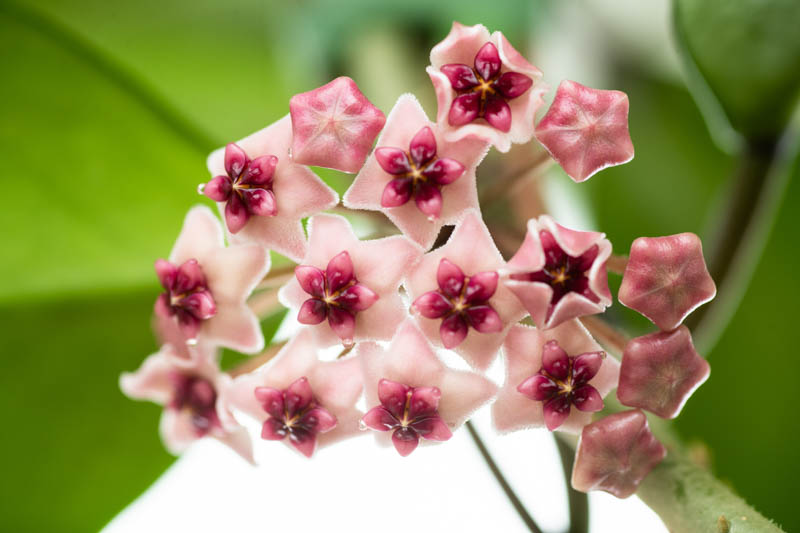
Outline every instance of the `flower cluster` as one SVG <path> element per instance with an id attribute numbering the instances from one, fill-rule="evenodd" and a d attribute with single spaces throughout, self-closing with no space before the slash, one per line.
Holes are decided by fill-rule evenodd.
<path id="1" fill-rule="evenodd" d="M 455 23 L 448 37 L 432 49 L 428 70 L 439 105 L 434 123 L 412 94 L 401 95 L 387 119 L 346 76 L 290 99 L 288 115 L 264 129 L 212 153 L 207 162 L 212 177 L 199 191 L 217 203 L 224 224 L 205 206 L 191 209 L 168 260 L 156 260 L 155 271 L 164 290 L 155 303 L 155 327 L 162 347 L 134 373 L 121 376 L 124 393 L 164 405 L 161 433 L 170 451 L 181 452 L 191 441 L 208 436 L 222 440 L 251 462 L 280 441 L 308 458 L 328 444 L 370 433 L 405 457 L 423 444 L 443 442 L 481 406 L 491 402 L 495 428 L 503 432 L 538 427 L 580 434 L 572 484 L 580 490 L 603 489 L 621 497 L 632 494 L 645 475 L 662 459 L 666 451 L 649 430 L 644 409 L 667 419 L 677 415 L 691 392 L 708 377 L 708 364 L 694 351 L 688 329 L 680 324 L 689 312 L 715 295 L 696 235 L 687 234 L 635 241 L 618 296 L 621 303 L 649 317 L 661 331 L 631 340 L 625 347 L 621 363 L 594 339 L 584 317 L 602 313 L 612 304 L 607 270 L 613 247 L 603 233 L 566 228 L 546 214 L 530 220 L 517 250 L 507 261 L 500 252 L 480 210 L 476 170 L 491 146 L 501 152 L 535 138 L 572 179 L 580 183 L 607 166 L 628 162 L 634 155 L 627 124 L 628 100 L 624 93 L 590 88 L 563 80 L 547 113 L 536 123 L 535 116 L 548 89 L 539 70 L 514 49 L 502 33 Z M 265 348 L 254 301 L 274 288 L 268 252 L 273 251 L 296 263 L 276 295 L 298 333 L 230 374 L 219 370 L 220 348 L 255 354 Z M 338 195 L 309 168 L 310 164 L 357 174 L 342 199 L 346 208 L 384 213 L 402 234 L 360 239 L 346 215 L 323 213 L 339 203 Z M 635 409 L 598 418 L 607 395 L 616 388 L 620 402 Z M 498 387 L 484 373 L 501 356 L 507 372 L 504 384 Z M 472 370 L 455 370 L 442 361 L 444 350 L 461 356 Z M 336 344 L 344 347 L 336 361 L 321 356 Z M 252 435 L 244 428 L 248 420 L 258 423 L 260 434 Z"/>

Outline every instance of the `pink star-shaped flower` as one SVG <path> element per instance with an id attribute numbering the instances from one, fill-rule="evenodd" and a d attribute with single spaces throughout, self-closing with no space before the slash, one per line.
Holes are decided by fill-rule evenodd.
<path id="1" fill-rule="evenodd" d="M 421 329 L 434 345 L 452 349 L 478 370 L 486 369 L 495 358 L 509 327 L 521 319 L 525 313 L 515 296 L 501 284 L 497 284 L 498 272 L 505 264 L 478 212 L 470 209 L 458 224 L 445 245 L 424 255 L 418 265 L 412 270 L 405 283 Z"/>
<path id="2" fill-rule="evenodd" d="M 467 26 L 454 22 L 449 35 L 431 50 L 430 65 L 427 70 L 436 91 L 438 106 L 437 119 L 446 140 L 453 142 L 471 136 L 481 138 L 493 145 L 501 152 L 508 152 L 512 143 L 527 143 L 533 136 L 535 113 L 542 103 L 547 87 L 539 83 L 542 73 L 513 48 L 501 32 L 490 33 L 483 25 Z"/>
<path id="3" fill-rule="evenodd" d="M 628 115 L 629 103 L 627 95 L 621 91 L 593 89 L 565 79 L 559 86 L 553 103 L 536 127 L 536 137 L 573 180 L 579 182 L 587 180 L 597 172 L 607 167 L 626 163 L 634 158 L 634 150 L 628 130 Z"/>
<path id="4" fill-rule="evenodd" d="M 520 248 L 508 263 L 507 276 L 503 284 L 514 293 L 540 328 L 551 328 L 571 318 L 603 312 L 612 302 L 607 279 L 606 263 L 613 247 L 602 233 L 572 230 L 558 224 L 549 216 L 543 215 L 537 219 L 529 219 L 526 236 Z"/>
<path id="5" fill-rule="evenodd" d="M 696 308 L 714 298 L 717 289 L 706 267 L 702 252 L 702 244 L 699 238 L 690 232 L 675 235 L 651 238 L 642 237 L 634 240 L 618 295 L 620 303 L 643 314 L 664 331 L 675 329 Z"/>
<path id="6" fill-rule="evenodd" d="M 279 290 L 279 300 L 293 311 L 301 322 L 306 324 L 317 323 L 313 327 L 322 344 L 349 343 L 372 339 L 387 340 L 392 337 L 397 326 L 407 314 L 398 290 L 401 280 L 419 259 L 422 251 L 418 246 L 403 236 L 393 236 L 374 240 L 360 241 L 345 218 L 334 215 L 317 215 L 309 220 L 309 250 L 296 269 L 296 277 Z"/>
<path id="7" fill-rule="evenodd" d="M 686 401 L 697 388 L 705 382 L 710 373 L 709 363 L 698 354 L 694 348 L 689 330 L 683 325 L 673 331 L 654 333 L 632 339 L 625 347 L 622 360 L 617 396 L 623 405 L 645 409 L 663 418 L 673 418 L 677 417 Z"/>
<path id="8" fill-rule="evenodd" d="M 269 255 L 260 245 L 244 244 L 225 247 L 222 228 L 218 220 L 206 206 L 196 206 L 189 211 L 180 234 L 173 248 L 168 261 L 161 259 L 156 262 L 156 272 L 166 291 L 156 300 L 155 311 L 159 321 L 177 321 L 185 341 L 200 341 L 223 346 L 247 353 L 254 353 L 263 349 L 264 341 L 258 319 L 245 302 L 248 296 L 269 270 Z"/>
<path id="9" fill-rule="evenodd" d="M 236 377 L 223 398 L 225 406 L 235 413 L 240 413 L 262 424 L 261 438 L 267 441 L 280 440 L 307 457 L 311 457 L 315 450 L 339 441 L 359 434 L 359 421 L 363 413 L 354 407 L 363 389 L 360 363 L 357 358 L 351 357 L 331 362 L 320 362 L 317 357 L 320 348 L 310 330 L 304 329 L 297 333 L 281 350 L 273 360 L 253 372 Z"/>
<path id="10" fill-rule="evenodd" d="M 256 242 L 266 248 L 274 250 L 296 261 L 306 254 L 306 241 L 302 226 L 301 219 L 335 206 L 338 202 L 338 195 L 308 168 L 289 157 L 289 150 L 292 140 L 292 124 L 288 116 L 224 149 L 217 150 L 209 156 L 207 166 L 212 175 L 217 176 L 202 189 L 206 195 L 219 202 L 220 211 L 224 213 L 231 243 Z M 222 195 L 226 191 L 225 178 L 236 174 L 241 163 L 238 181 L 232 180 L 230 196 Z M 251 176 L 258 161 L 259 177 L 254 187 Z M 241 184 L 237 193 L 235 182 Z M 255 200 L 260 198 L 262 202 L 257 204 Z M 247 207 L 258 205 L 254 210 Z"/>
<path id="11" fill-rule="evenodd" d="M 357 172 L 364 163 L 375 138 L 383 127 L 385 120 L 385 115 L 363 95 L 354 81 L 347 77 L 339 77 L 325 85 L 311 91 L 293 96 L 290 101 L 290 110 L 293 130 L 292 157 L 296 162 L 308 165 L 325 167 L 351 173 Z"/>
<path id="12" fill-rule="evenodd" d="M 376 436 L 383 444 L 391 441 L 400 455 L 406 456 L 416 449 L 420 439 L 430 441 L 445 441 L 471 414 L 495 395 L 497 387 L 490 381 L 477 373 L 450 369 L 441 362 L 423 335 L 412 321 L 405 321 L 400 328 L 386 351 L 375 343 L 361 343 L 356 350 L 362 361 L 367 406 L 371 408 L 363 418 L 364 427 L 377 431 Z"/>
<path id="13" fill-rule="evenodd" d="M 251 442 L 245 429 L 237 424 L 230 413 L 221 403 L 220 398 L 224 391 L 230 384 L 230 377 L 220 371 L 215 361 L 215 355 L 205 347 L 200 347 L 198 356 L 191 359 L 184 359 L 173 353 L 172 345 L 165 345 L 160 351 L 148 357 L 135 373 L 122 373 L 119 386 L 125 394 L 133 399 L 148 400 L 164 406 L 160 422 L 161 437 L 170 452 L 177 455 L 186 450 L 191 443 L 205 436 L 213 437 L 226 444 L 248 461 L 253 462 Z"/>
<path id="14" fill-rule="evenodd" d="M 579 441 L 572 476 L 572 484 L 575 489 L 585 492 L 592 490 L 602 490 L 610 493 L 619 498 L 626 498 L 634 494 L 641 482 L 654 467 L 661 462 L 666 455 L 666 449 L 653 435 L 648 426 L 646 416 L 639 409 L 614 414 L 588 425 L 584 428 Z"/>
<path id="15" fill-rule="evenodd" d="M 452 143 L 445 140 L 437 126 L 429 121 L 424 111 L 414 96 L 407 94 L 400 97 L 388 117 L 386 126 L 378 139 L 375 151 L 368 159 L 343 198 L 346 208 L 382 211 L 403 233 L 426 249 L 430 248 L 443 225 L 453 223 L 469 208 L 478 208 L 478 201 L 475 170 L 489 148 L 485 142 L 475 139 L 466 139 Z"/>
<path id="16" fill-rule="evenodd" d="M 616 359 L 604 355 L 601 348 L 577 320 L 570 320 L 554 328 L 543 330 L 521 325 L 512 327 L 503 346 L 506 360 L 506 379 L 492 408 L 493 422 L 498 431 L 505 432 L 541 426 L 577 434 L 582 427 L 591 422 L 593 412 L 602 406 L 602 400 L 617 384 L 619 373 L 619 364 Z M 578 390 L 587 385 L 592 389 Z M 571 356 L 565 361 L 563 355 Z M 578 409 L 569 409 L 572 404 Z"/>

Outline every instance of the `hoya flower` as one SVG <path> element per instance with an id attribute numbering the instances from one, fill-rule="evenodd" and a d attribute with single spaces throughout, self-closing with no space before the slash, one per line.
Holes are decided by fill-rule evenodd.
<path id="1" fill-rule="evenodd" d="M 431 64 L 427 70 L 436 91 L 438 105 L 437 122 L 443 128 L 445 140 L 456 141 L 471 135 L 485 140 L 502 152 L 508 152 L 512 143 L 526 143 L 533 137 L 534 116 L 543 101 L 542 96 L 547 88 L 542 84 L 536 85 L 542 73 L 513 48 L 500 31 L 490 34 L 484 25 L 465 26 L 455 22 L 446 38 L 432 49 L 430 57 Z"/>
<path id="2" fill-rule="evenodd" d="M 296 269 L 296 276 L 279 291 L 279 300 L 294 312 L 302 324 L 311 324 L 323 344 L 350 343 L 368 339 L 389 340 L 406 313 L 399 292 L 401 279 L 419 259 L 423 250 L 403 236 L 393 236 L 375 240 L 359 241 L 347 220 L 339 216 L 322 214 L 311 218 L 309 222 L 309 250 Z"/>
<path id="3" fill-rule="evenodd" d="M 475 368 L 482 370 L 488 367 L 496 356 L 508 328 L 524 316 L 524 311 L 513 294 L 498 281 L 498 272 L 505 264 L 478 212 L 470 209 L 456 226 L 447 243 L 443 246 L 426 254 L 406 279 L 406 286 L 421 328 L 434 345 L 453 349 Z"/>
<path id="4" fill-rule="evenodd" d="M 537 219 L 529 219 L 526 236 L 520 248 L 508 263 L 508 275 L 503 284 L 517 296 L 539 328 L 549 328 L 575 317 L 603 312 L 612 302 L 607 279 L 606 262 L 611 253 L 612 246 L 602 233 L 572 230 L 558 224 L 549 216 L 543 215 Z"/>
<path id="5" fill-rule="evenodd" d="M 375 430 L 379 439 L 384 442 L 391 441 L 400 455 L 406 456 L 416 449 L 421 439 L 431 441 L 447 441 L 451 435 L 476 409 L 490 400 L 496 392 L 496 385 L 477 373 L 450 369 L 441 362 L 424 336 L 412 321 L 406 321 L 399 328 L 386 351 L 374 342 L 360 344 L 357 349 L 362 362 L 367 406 L 371 408 L 362 419 L 363 427 Z"/>
<path id="6" fill-rule="evenodd" d="M 605 356 L 601 348 L 577 320 L 570 320 L 554 328 L 543 330 L 521 325 L 512 327 L 503 346 L 506 360 L 506 379 L 492 408 L 494 425 L 501 432 L 545 426 L 552 431 L 556 429 L 577 434 L 582 427 L 591 422 L 592 413 L 603 407 L 602 399 L 617 385 L 620 364 L 612 357 Z"/>
<path id="7" fill-rule="evenodd" d="M 166 291 L 156 300 L 155 311 L 159 321 L 177 321 L 185 341 L 194 342 L 198 340 L 248 353 L 253 353 L 263 349 L 264 341 L 258 319 L 248 306 L 245 300 L 269 270 L 269 256 L 260 245 L 250 244 L 224 246 L 223 232 L 220 223 L 207 207 L 197 206 L 190 210 L 168 260 L 159 259 L 156 263 L 156 273 Z"/>
<path id="8" fill-rule="evenodd" d="M 602 490 L 610 493 L 619 498 L 626 498 L 635 493 L 640 483 L 654 467 L 662 461 L 666 454 L 666 449 L 653 435 L 649 428 L 646 416 L 640 410 L 631 410 L 606 417 L 585 427 L 579 440 L 573 469 L 572 484 L 575 489 L 585 492 L 592 490 Z"/>
<path id="9" fill-rule="evenodd" d="M 383 127 L 385 120 L 385 115 L 363 95 L 353 80 L 347 77 L 339 77 L 325 85 L 311 91 L 293 96 L 290 101 L 290 111 L 293 131 L 292 156 L 295 161 L 302 164 L 336 169 L 344 172 L 355 173 L 363 165 L 375 138 Z"/>
<path id="10" fill-rule="evenodd" d="M 485 142 L 475 139 L 465 139 L 454 142 L 446 141 L 437 125 L 430 122 L 414 95 L 407 94 L 400 97 L 390 113 L 385 127 L 376 144 L 377 148 L 367 161 L 344 196 L 344 206 L 357 209 L 380 210 L 408 237 L 426 249 L 430 248 L 443 225 L 453 223 L 469 208 L 478 208 L 478 201 L 475 170 L 489 148 Z"/>
<path id="11" fill-rule="evenodd" d="M 253 372 L 236 377 L 224 396 L 224 405 L 236 414 L 241 413 L 261 424 L 261 438 L 267 441 L 281 441 L 307 457 L 311 457 L 316 449 L 359 434 L 359 421 L 363 413 L 354 407 L 362 392 L 362 376 L 359 361 L 352 357 L 331 362 L 318 361 L 319 346 L 310 330 L 305 329 L 297 333 L 281 350 L 273 360 Z"/>
<path id="12" fill-rule="evenodd" d="M 308 168 L 289 157 L 289 151 L 292 141 L 292 123 L 288 115 L 271 125 L 225 148 L 214 151 L 208 158 L 208 169 L 214 177 L 202 190 L 205 195 L 218 202 L 226 221 L 230 243 L 255 242 L 297 261 L 306 254 L 306 241 L 301 219 L 335 206 L 339 196 Z"/>
<path id="13" fill-rule="evenodd" d="M 622 164 L 632 160 L 634 152 L 628 129 L 628 117 L 629 103 L 627 95 L 621 91 L 593 89 L 565 79 L 559 86 L 554 100 L 547 112 L 536 127 L 536 137 L 573 180 L 579 182 L 587 180 L 597 172 L 607 167 Z"/>
<path id="14" fill-rule="evenodd" d="M 230 384 L 230 377 L 220 371 L 215 362 L 213 353 L 204 353 L 192 359 L 180 359 L 177 355 L 170 353 L 174 348 L 166 344 L 160 351 L 148 357 L 136 372 L 121 374 L 120 387 L 125 394 L 133 399 L 148 400 L 164 406 L 160 424 L 161 437 L 169 451 L 174 454 L 180 454 L 193 442 L 205 436 L 213 437 L 226 444 L 248 461 L 252 462 L 252 447 L 246 430 L 237 424 L 231 415 L 223 406 L 220 399 L 222 393 Z"/>
<path id="15" fill-rule="evenodd" d="M 654 238 L 640 237 L 633 242 L 629 260 L 624 273 L 618 296 L 620 303 L 643 314 L 662 330 L 672 330 L 679 326 L 694 309 L 714 298 L 717 289 L 707 269 L 702 252 L 702 244 L 699 238 L 690 232 L 674 235 Z"/>
<path id="16" fill-rule="evenodd" d="M 624 349 L 617 395 L 623 405 L 645 409 L 663 418 L 675 418 L 693 392 L 708 379 L 710 371 L 709 364 L 695 350 L 688 327 L 681 326 L 673 331 L 653 333 L 631 340 Z"/>

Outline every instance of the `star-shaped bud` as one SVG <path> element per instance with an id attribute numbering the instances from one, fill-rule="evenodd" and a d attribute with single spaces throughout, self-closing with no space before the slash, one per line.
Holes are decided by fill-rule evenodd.
<path id="1" fill-rule="evenodd" d="M 666 455 L 666 449 L 653 435 L 649 428 L 646 416 L 640 410 L 632 410 L 608 416 L 585 427 L 579 440 L 572 476 L 572 486 L 578 491 L 602 490 L 610 493 L 619 498 L 626 498 L 634 494 L 641 482 L 653 468 L 661 462 Z"/>
<path id="2" fill-rule="evenodd" d="M 424 336 L 412 321 L 406 321 L 399 328 L 386 351 L 375 343 L 362 343 L 357 348 L 362 364 L 367 404 L 371 408 L 362 419 L 362 428 L 376 430 L 376 436 L 383 444 L 391 441 L 400 455 L 406 456 L 416 449 L 420 441 L 447 441 L 451 435 L 476 409 L 490 400 L 496 392 L 496 385 L 477 373 L 450 369 L 441 362 Z"/>
<path id="3" fill-rule="evenodd" d="M 388 117 L 386 125 L 376 144 L 377 148 L 367 161 L 344 196 L 344 205 L 350 208 L 382 211 L 404 234 L 425 248 L 430 248 L 443 225 L 456 222 L 466 209 L 478 207 L 475 169 L 488 151 L 488 143 L 475 139 L 465 139 L 455 142 L 446 141 L 437 125 L 430 122 L 414 95 L 407 94 L 400 97 Z"/>
<path id="4" fill-rule="evenodd" d="M 251 216 L 273 216 L 277 214 L 277 206 L 272 186 L 273 177 L 279 159 L 273 155 L 264 155 L 251 160 L 242 148 L 231 142 L 225 148 L 224 162 L 226 175 L 218 175 L 201 188 L 203 193 L 212 200 L 225 203 L 224 217 L 230 233 L 236 233 L 243 228 Z"/>
<path id="5" fill-rule="evenodd" d="M 224 346 L 246 353 L 253 353 L 263 349 L 264 341 L 258 319 L 245 302 L 248 296 L 269 270 L 269 258 L 265 249 L 255 244 L 225 246 L 221 224 L 207 207 L 197 205 L 188 212 L 180 234 L 173 248 L 168 261 L 161 259 L 156 262 L 156 272 L 166 291 L 156 301 L 155 310 L 158 321 L 177 321 L 185 343 L 201 341 Z M 169 323 L 156 329 L 169 328 Z"/>
<path id="6" fill-rule="evenodd" d="M 554 100 L 547 112 L 536 127 L 536 137 L 571 178 L 577 182 L 585 181 L 602 169 L 631 161 L 635 153 L 628 129 L 628 117 L 629 103 L 627 95 L 621 91 L 593 89 L 565 79 L 559 86 Z"/>
<path id="7" fill-rule="evenodd" d="M 487 368 L 495 358 L 510 326 L 522 318 L 525 313 L 516 297 L 498 281 L 498 273 L 505 264 L 478 212 L 470 209 L 455 228 L 447 243 L 443 246 L 426 254 L 406 279 L 406 288 L 413 303 L 412 307 L 422 330 L 434 345 L 452 349 L 474 367 L 481 370 Z"/>
<path id="8" fill-rule="evenodd" d="M 542 103 L 542 96 L 547 89 L 543 84 L 537 84 L 543 74 L 513 48 L 501 32 L 490 33 L 482 24 L 468 27 L 455 22 L 448 36 L 431 50 L 431 64 L 427 70 L 436 91 L 438 106 L 437 120 L 447 140 L 454 141 L 470 136 L 484 139 L 502 152 L 508 152 L 512 143 L 527 143 L 533 135 L 535 113 Z"/>
<path id="9" fill-rule="evenodd" d="M 248 461 L 253 462 L 251 442 L 245 429 L 236 423 L 230 412 L 226 410 L 220 401 L 220 396 L 230 384 L 230 377 L 221 372 L 215 362 L 215 355 L 205 347 L 200 347 L 200 355 L 191 359 L 182 359 L 172 352 L 175 348 L 166 344 L 160 351 L 148 357 L 136 372 L 123 374 L 120 378 L 120 387 L 125 394 L 133 399 L 148 400 L 164 406 L 160 424 L 161 437 L 170 452 L 177 455 L 183 452 L 191 443 L 205 436 L 213 437 L 228 445 Z"/>
<path id="10" fill-rule="evenodd" d="M 642 237 L 633 241 L 629 260 L 624 273 L 618 296 L 620 303 L 643 314 L 662 330 L 668 331 L 677 328 L 693 310 L 712 299 L 716 294 L 716 287 L 706 267 L 700 239 L 693 233 L 683 233 L 675 235 L 651 238 Z"/>
<path id="11" fill-rule="evenodd" d="M 316 325 L 327 319 L 329 327 L 341 338 L 346 341 L 353 338 L 356 316 L 359 312 L 368 310 L 380 297 L 366 285 L 359 283 L 355 276 L 352 261 L 347 251 L 342 251 L 331 259 L 324 271 L 313 266 L 300 265 L 295 268 L 296 277 L 302 289 L 312 297 L 303 303 L 298 314 L 298 321 L 303 324 Z"/>
<path id="12" fill-rule="evenodd" d="M 210 155 L 207 164 L 209 170 L 214 177 L 203 189 L 204 194 L 217 201 L 226 221 L 230 243 L 255 242 L 297 261 L 305 255 L 307 246 L 301 219 L 335 206 L 339 196 L 308 168 L 289 157 L 289 150 L 292 140 L 292 123 L 288 115 L 271 125 Z M 228 188 L 225 181 L 238 172 L 239 187 L 232 178 Z M 248 212 L 248 206 L 256 207 Z"/>
<path id="13" fill-rule="evenodd" d="M 607 279 L 606 262 L 611 253 L 612 246 L 602 233 L 573 230 L 559 225 L 549 216 L 543 215 L 537 219 L 529 219 L 526 236 L 520 248 L 508 263 L 508 276 L 504 283 L 519 299 L 539 328 L 550 328 L 572 318 L 603 312 L 612 302 Z"/>
<path id="14" fill-rule="evenodd" d="M 293 131 L 292 156 L 296 162 L 308 165 L 325 167 L 351 173 L 357 172 L 364 163 L 375 138 L 383 127 L 385 120 L 385 115 L 363 95 L 354 81 L 347 77 L 339 77 L 325 85 L 311 91 L 293 96 L 290 101 L 290 111 Z"/>
<path id="15" fill-rule="evenodd" d="M 317 359 L 320 348 L 312 331 L 305 329 L 297 333 L 270 362 L 250 373 L 236 377 L 223 398 L 223 404 L 237 415 L 242 415 L 261 424 L 261 440 L 266 441 L 281 441 L 307 457 L 311 457 L 317 449 L 359 434 L 359 421 L 363 413 L 355 407 L 363 389 L 361 367 L 358 359 L 353 357 L 330 362 L 322 362 Z M 266 455 L 270 455 L 271 443 L 267 442 L 259 446 Z"/>
<path id="16" fill-rule="evenodd" d="M 623 405 L 645 409 L 663 418 L 676 418 L 685 403 L 694 391 L 707 380 L 710 372 L 709 364 L 695 350 L 688 327 L 681 326 L 673 331 L 655 333 L 635 338 L 628 343 L 624 349 L 617 395 Z"/>
<path id="17" fill-rule="evenodd" d="M 592 413 L 601 409 L 604 397 L 616 387 L 619 374 L 619 363 L 612 357 L 607 357 L 600 347 L 577 320 L 570 320 L 554 328 L 543 330 L 521 325 L 512 327 L 503 346 L 506 360 L 506 379 L 492 408 L 494 425 L 501 432 L 545 426 L 549 429 L 577 433 L 592 420 Z"/>
<path id="18" fill-rule="evenodd" d="M 418 260 L 422 252 L 419 246 L 402 236 L 393 236 L 374 240 L 360 241 L 345 218 L 334 215 L 317 215 L 309 220 L 309 249 L 296 271 L 296 277 L 288 282 L 279 292 L 279 300 L 293 311 L 301 323 L 311 324 L 321 343 L 330 345 L 339 342 L 346 344 L 363 340 L 389 340 L 406 314 L 399 291 L 401 280 Z"/>

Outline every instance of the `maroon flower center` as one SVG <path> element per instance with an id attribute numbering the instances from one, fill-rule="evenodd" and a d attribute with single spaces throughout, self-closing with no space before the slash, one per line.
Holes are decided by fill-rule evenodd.
<path id="1" fill-rule="evenodd" d="M 605 356 L 604 352 L 589 352 L 574 356 L 568 356 L 566 352 L 560 348 L 557 341 L 551 340 L 544 345 L 542 356 L 542 366 L 538 372 L 518 385 L 517 390 L 533 400 L 543 402 L 543 412 L 546 425 L 551 431 L 559 427 L 568 416 L 573 405 L 579 410 L 591 412 L 599 411 L 603 406 L 603 402 L 597 390 L 587 383 L 597 374 Z"/>
<path id="2" fill-rule="evenodd" d="M 314 325 L 322 322 L 327 318 L 329 325 L 345 343 L 352 342 L 355 326 L 355 317 L 358 312 L 368 309 L 379 298 L 376 293 L 358 281 L 354 274 L 352 261 L 347 251 L 343 251 L 330 260 L 325 271 L 312 266 L 302 265 L 295 268 L 296 277 L 304 291 L 311 296 L 300 308 L 298 319 L 301 323 Z"/>
<path id="3" fill-rule="evenodd" d="M 392 440 L 398 452 L 404 456 L 410 454 L 417 446 L 420 438 L 438 441 L 448 440 L 452 435 L 450 430 L 438 414 L 438 403 L 442 393 L 437 387 L 414 387 L 382 378 L 378 384 L 378 394 L 381 405 L 370 409 L 362 419 L 362 427 L 384 432 L 392 431 Z"/>
<path id="4" fill-rule="evenodd" d="M 552 313 L 553 309 L 558 302 L 570 292 L 578 293 L 593 302 L 599 302 L 600 298 L 591 290 L 588 274 L 599 252 L 599 245 L 594 245 L 581 255 L 576 257 L 568 254 L 560 247 L 551 233 L 543 230 L 539 234 L 545 258 L 544 267 L 540 271 L 510 274 L 510 278 L 514 280 L 545 283 L 552 288 L 552 295 L 548 312 L 548 318 Z"/>
<path id="5" fill-rule="evenodd" d="M 450 125 L 459 126 L 469 123 L 479 118 L 483 118 L 492 126 L 501 131 L 506 132 L 510 130 L 512 115 L 507 101 L 518 97 L 527 91 L 533 83 L 532 79 L 523 74 L 511 71 L 501 72 L 503 64 L 496 47 L 491 41 L 483 45 L 474 58 L 474 69 L 464 64 L 448 64 L 441 67 L 441 71 L 449 80 L 453 89 L 458 93 L 451 106 L 448 117 Z"/>
<path id="6" fill-rule="evenodd" d="M 267 387 L 257 387 L 254 392 L 257 400 L 261 403 L 264 410 L 269 416 L 263 424 L 261 437 L 266 440 L 282 440 L 288 436 L 290 444 L 310 458 L 316 446 L 317 434 L 329 431 L 337 425 L 337 419 L 317 401 L 306 377 L 301 377 L 284 390 Z"/>
<path id="7" fill-rule="evenodd" d="M 214 429 L 220 427 L 220 423 L 216 409 L 217 392 L 213 384 L 208 380 L 199 376 L 189 375 L 178 372 L 174 372 L 168 375 L 173 385 L 173 395 L 167 407 L 179 411 L 184 411 L 189 413 L 191 421 L 198 437 L 204 436 Z"/>
<path id="8" fill-rule="evenodd" d="M 202 322 L 210 318 L 216 314 L 216 305 L 205 276 L 200 265 L 196 259 L 189 259 L 178 267 L 164 259 L 158 259 L 155 265 L 157 275 L 166 292 L 159 297 L 156 303 L 156 312 L 159 316 L 176 318 L 183 334 L 189 339 L 195 339 Z"/>
<path id="9" fill-rule="evenodd" d="M 436 140 L 432 130 L 426 125 L 411 139 L 408 152 L 398 148 L 382 147 L 375 150 L 376 159 L 383 170 L 395 177 L 386 185 L 380 202 L 383 207 L 398 207 L 405 204 L 413 197 L 418 208 L 431 219 L 439 218 L 442 202 L 441 188 L 455 181 L 464 173 L 465 167 L 459 162 L 449 158 L 438 158 Z"/>
<path id="10" fill-rule="evenodd" d="M 501 331 L 503 327 L 501 319 L 489 302 L 497 289 L 498 272 L 482 272 L 467 277 L 459 267 L 445 258 L 442 258 L 437 273 L 438 290 L 427 292 L 416 299 L 413 304 L 423 317 L 434 319 L 441 319 L 440 336 L 445 348 L 453 348 L 460 344 L 466 337 L 470 327 L 481 333 L 493 333 Z"/>

